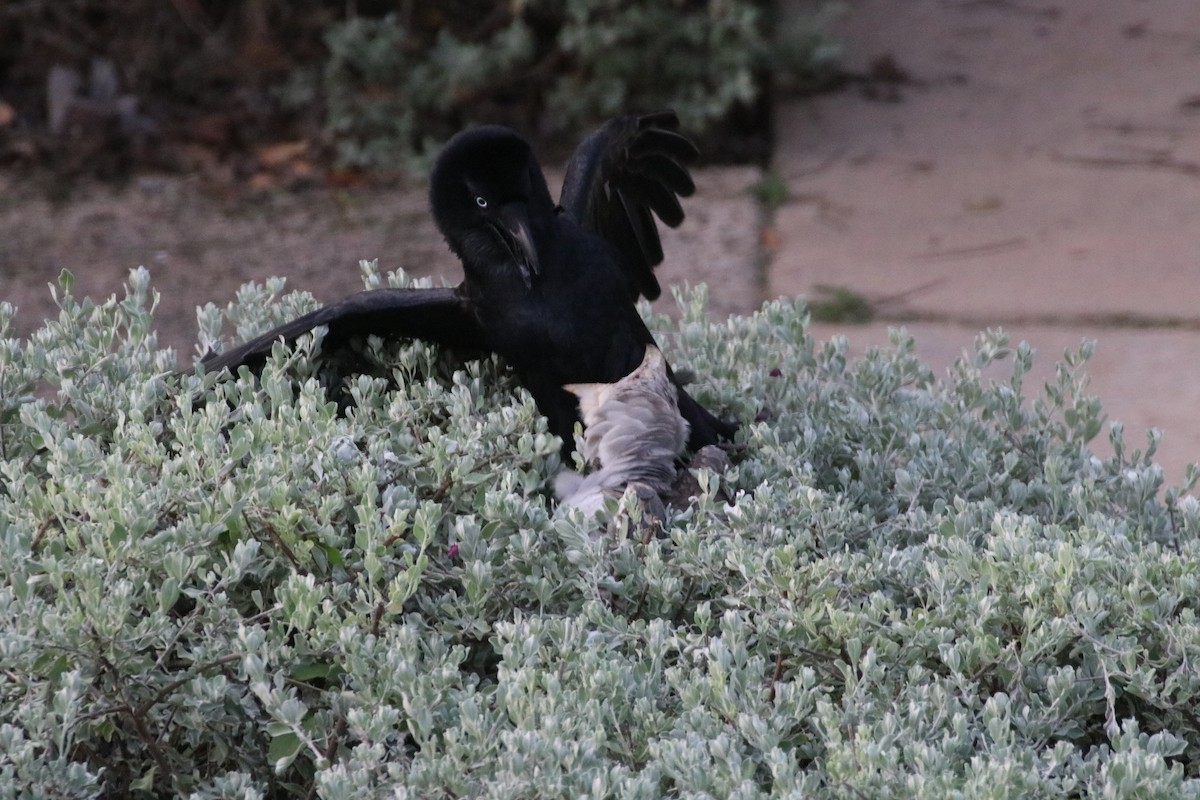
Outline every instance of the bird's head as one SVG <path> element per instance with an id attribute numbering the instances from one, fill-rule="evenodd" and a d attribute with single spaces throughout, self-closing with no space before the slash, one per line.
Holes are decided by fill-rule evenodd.
<path id="1" fill-rule="evenodd" d="M 529 144 L 514 131 L 506 127 L 490 125 L 468 129 L 454 136 L 439 155 L 430 177 L 430 199 L 435 222 L 451 248 L 462 261 L 468 274 L 482 270 L 504 269 L 515 265 L 526 287 L 530 288 L 540 268 L 537 246 L 538 231 L 554 217 L 554 206 L 543 174 Z"/>

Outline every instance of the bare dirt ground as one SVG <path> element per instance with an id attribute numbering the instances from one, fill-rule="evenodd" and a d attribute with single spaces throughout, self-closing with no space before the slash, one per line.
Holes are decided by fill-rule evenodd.
<path id="1" fill-rule="evenodd" d="M 358 261 L 377 259 L 382 272 L 402 268 L 413 276 L 458 283 L 462 271 L 430 219 L 424 188 L 237 192 L 193 178 L 142 174 L 121 190 L 94 181 L 76 187 L 66 202 L 52 204 L 40 187 L 0 173 L 0 298 L 18 305 L 17 335 L 26 335 L 56 311 L 48 287 L 65 268 L 75 276 L 74 294 L 100 300 L 120 291 L 130 269 L 145 265 L 161 298 L 156 313 L 159 344 L 175 348 L 182 364 L 195 354 L 197 305 L 228 303 L 243 282 L 286 275 L 289 289 L 308 291 L 325 303 L 362 289 Z M 730 167 L 697 170 L 697 195 L 687 202 L 685 224 L 664 234 L 668 262 L 659 270 L 665 284 L 706 283 L 711 287 L 713 316 L 750 312 L 759 304 L 758 267 L 759 210 L 747 189 L 761 177 L 757 168 Z M 560 172 L 551 171 L 551 186 L 561 183 Z M 670 299 L 659 301 L 664 310 L 674 307 Z"/>

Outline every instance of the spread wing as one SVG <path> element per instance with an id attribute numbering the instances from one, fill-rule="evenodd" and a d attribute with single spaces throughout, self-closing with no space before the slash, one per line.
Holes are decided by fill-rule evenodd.
<path id="1" fill-rule="evenodd" d="M 387 337 L 417 338 L 461 350 L 485 350 L 484 338 L 475 319 L 457 290 L 452 288 L 386 288 L 359 292 L 337 303 L 319 308 L 220 354 L 211 353 L 200 362 L 207 373 L 227 369 L 234 371 L 243 364 L 254 370 L 261 368 L 275 343 L 281 340 L 289 342 L 319 326 L 329 326 L 322 347 L 331 351 L 353 336 L 372 335 Z"/>
<path id="2" fill-rule="evenodd" d="M 678 132 L 678 119 L 674 112 L 666 111 L 639 117 L 614 118 L 590 135 L 576 148 L 569 163 L 560 197 L 560 206 L 586 228 L 600 235 L 618 249 L 636 291 L 653 301 L 662 293 L 653 270 L 664 258 L 654 214 L 671 228 L 679 225 L 685 216 L 678 198 L 692 195 L 695 188 L 687 167 L 699 154 L 692 142 Z"/>

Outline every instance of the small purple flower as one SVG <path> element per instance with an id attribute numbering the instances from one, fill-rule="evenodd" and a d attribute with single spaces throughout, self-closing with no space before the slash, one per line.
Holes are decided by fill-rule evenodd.
<path id="1" fill-rule="evenodd" d="M 457 543 L 454 543 L 449 546 L 447 553 L 447 557 L 451 560 L 457 559 L 459 552 L 459 547 Z"/>
<path id="2" fill-rule="evenodd" d="M 774 368 L 769 371 L 769 376 L 775 378 L 782 377 L 782 370 L 778 368 Z"/>

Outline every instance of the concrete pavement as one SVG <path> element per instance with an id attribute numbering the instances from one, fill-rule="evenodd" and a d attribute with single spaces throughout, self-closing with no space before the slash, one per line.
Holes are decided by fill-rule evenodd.
<path id="1" fill-rule="evenodd" d="M 1159 427 L 1164 434 L 1158 457 L 1171 481 L 1181 481 L 1186 462 L 1200 461 L 1200 302 L 1200 4 L 1097 3 L 1092 0 L 852 0 L 838 32 L 847 47 L 845 65 L 851 72 L 899 75 L 901 83 L 874 84 L 813 98 L 778 98 L 774 168 L 792 196 L 773 216 L 776 246 L 765 277 L 767 295 L 820 295 L 820 287 L 842 287 L 873 301 L 883 320 L 867 325 L 816 325 L 818 337 L 844 333 L 856 349 L 887 342 L 888 321 L 905 320 L 925 360 L 937 368 L 949 365 L 984 327 L 1003 327 L 1015 341 L 1028 340 L 1037 351 L 1035 376 L 1049 377 L 1062 352 L 1088 337 L 1098 344 L 1088 371 L 1109 418 L 1125 423 L 1127 447 L 1143 447 L 1146 428 Z"/>

